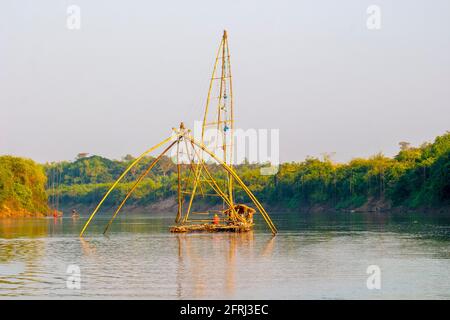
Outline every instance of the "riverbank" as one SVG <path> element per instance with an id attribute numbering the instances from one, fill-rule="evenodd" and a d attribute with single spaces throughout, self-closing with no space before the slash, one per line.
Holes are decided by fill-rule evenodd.
<path id="1" fill-rule="evenodd" d="M 46 187 L 47 179 L 43 167 L 32 160 L 28 159 L 10 156 L 0 156 L 0 217 L 4 218 L 17 217 L 35 217 L 46 216 L 50 210 L 48 206 L 48 198 L 46 192 Z"/>
<path id="2" fill-rule="evenodd" d="M 45 217 L 50 215 L 50 213 L 32 212 L 29 211 L 24 209 L 12 209 L 6 206 L 2 206 L 0 209 L 0 218 L 34 218 Z"/>
<path id="3" fill-rule="evenodd" d="M 318 213 L 332 213 L 347 212 L 370 213 L 421 213 L 433 215 L 435 214 L 444 215 L 450 215 L 450 206 L 431 208 L 432 207 L 407 208 L 403 206 L 394 207 L 385 201 L 371 199 L 359 207 L 351 209 L 337 209 L 330 205 L 317 205 L 293 208 L 280 205 L 273 205 L 263 204 L 267 211 L 272 212 L 286 212 L 293 213 L 297 212 L 301 214 Z M 177 204 L 175 196 L 156 201 L 148 205 L 138 205 L 132 204 L 123 206 L 121 213 L 129 214 L 146 212 L 153 213 L 160 213 L 177 212 Z M 75 210 L 83 215 L 88 215 L 94 211 L 96 204 L 89 205 L 77 203 L 61 203 L 61 209 L 66 215 Z M 194 206 L 192 211 L 218 210 L 222 210 L 222 205 L 211 205 L 204 203 Z M 101 212 L 114 212 L 117 206 L 105 206 L 102 207 Z M 245 203 L 250 206 L 254 206 L 250 203 Z"/>

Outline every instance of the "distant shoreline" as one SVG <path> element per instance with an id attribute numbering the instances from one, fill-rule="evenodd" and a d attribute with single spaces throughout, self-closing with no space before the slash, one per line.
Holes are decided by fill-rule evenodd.
<path id="1" fill-rule="evenodd" d="M 403 213 L 410 214 L 415 213 L 432 214 L 430 215 L 439 214 L 450 215 L 450 206 L 409 208 L 404 206 L 399 206 L 393 207 L 386 201 L 371 199 L 358 208 L 348 209 L 337 209 L 331 205 L 323 204 L 317 204 L 310 206 L 302 206 L 294 208 L 281 205 L 275 205 L 263 204 L 267 211 L 276 212 L 284 212 L 304 214 L 325 213 L 375 213 L 379 214 L 388 213 Z M 159 213 L 177 212 L 177 205 L 175 197 L 169 197 L 164 199 L 158 200 L 150 204 L 144 205 L 128 204 L 122 208 L 121 213 L 129 214 L 146 212 Z M 4 206 L 0 210 L 0 219 L 5 218 L 42 218 L 52 216 L 50 211 L 44 213 L 40 212 L 32 212 L 22 209 L 14 209 Z M 86 204 L 74 202 L 67 203 L 61 202 L 58 210 L 63 212 L 64 216 L 70 216 L 74 209 L 83 216 L 90 215 L 98 203 Z M 211 205 L 207 203 L 202 203 L 193 208 L 193 211 L 220 210 L 222 205 Z M 114 212 L 117 206 L 105 205 L 101 208 L 101 212 Z M 247 205 L 252 206 L 252 203 L 246 203 Z"/>
<path id="2" fill-rule="evenodd" d="M 308 207 L 291 208 L 279 205 L 271 205 L 263 204 L 266 210 L 272 212 L 284 212 L 304 214 L 315 213 L 381 213 L 408 213 L 441 214 L 450 215 L 450 206 L 445 206 L 433 208 L 422 207 L 413 209 L 404 207 L 392 207 L 386 206 L 379 208 L 372 204 L 367 203 L 363 206 L 355 209 L 338 209 L 325 205 L 316 205 Z M 134 204 L 126 205 L 122 208 L 121 213 L 129 214 L 146 212 L 159 213 L 177 212 L 177 207 L 174 196 L 169 198 L 160 200 L 148 205 L 136 205 Z M 89 215 L 95 209 L 96 203 L 88 205 L 79 203 L 62 203 L 60 210 L 69 215 L 74 209 L 82 215 Z M 221 210 L 221 205 L 211 206 L 204 204 L 198 207 L 192 209 L 195 210 Z M 101 210 L 101 212 L 114 212 L 117 206 L 105 206 Z M 252 206 L 251 202 L 246 204 Z"/>

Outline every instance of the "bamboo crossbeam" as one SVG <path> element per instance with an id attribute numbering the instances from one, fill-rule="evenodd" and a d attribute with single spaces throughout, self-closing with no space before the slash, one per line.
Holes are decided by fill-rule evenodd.
<path id="1" fill-rule="evenodd" d="M 231 76 L 226 76 L 224 77 L 216 77 L 210 78 L 213 80 L 219 80 L 231 78 Z"/>
<path id="2" fill-rule="evenodd" d="M 215 121 L 206 123 L 205 126 L 211 126 L 215 125 L 214 126 L 218 124 L 226 124 L 231 123 L 231 120 L 222 120 L 219 122 Z"/>

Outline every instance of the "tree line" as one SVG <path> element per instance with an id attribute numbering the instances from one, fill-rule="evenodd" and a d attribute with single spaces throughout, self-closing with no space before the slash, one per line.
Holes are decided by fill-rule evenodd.
<path id="1" fill-rule="evenodd" d="M 48 212 L 46 185 L 47 178 L 43 166 L 38 164 L 31 160 L 10 156 L 0 156 L 0 215 L 16 215 L 17 213 L 34 214 L 44 214 Z"/>
<path id="2" fill-rule="evenodd" d="M 310 208 L 316 206 L 338 209 L 359 209 L 369 202 L 377 202 L 382 206 L 403 206 L 409 208 L 434 207 L 442 207 L 450 205 L 450 133 L 448 132 L 431 142 L 415 147 L 406 142 L 401 142 L 398 154 L 392 158 L 387 157 L 380 153 L 368 158 L 356 158 L 347 163 L 335 163 L 327 157 L 323 159 L 309 157 L 301 162 L 281 163 L 277 174 L 270 176 L 260 175 L 260 169 L 264 164 L 252 164 L 246 163 L 236 166 L 237 173 L 261 201 L 268 205 L 293 209 Z M 108 189 L 113 181 L 123 172 L 135 158 L 128 155 L 120 160 L 111 160 L 99 156 L 81 157 L 75 161 L 46 164 L 44 167 L 49 177 L 58 172 L 59 179 L 58 188 L 48 188 L 48 192 L 51 197 L 57 192 L 61 203 L 72 203 L 95 204 Z M 164 156 L 138 187 L 128 202 L 137 205 L 146 205 L 173 196 L 177 195 L 177 168 L 170 158 Z M 134 180 L 142 174 L 154 158 L 146 157 L 129 174 L 108 199 L 106 203 L 111 205 L 119 203 L 130 189 Z M 218 174 L 219 184 L 225 184 L 226 176 L 217 165 L 209 165 L 210 170 Z M 237 202 L 248 202 L 248 198 L 240 188 L 236 188 L 235 198 Z M 205 198 L 206 202 L 217 203 L 216 198 Z"/>

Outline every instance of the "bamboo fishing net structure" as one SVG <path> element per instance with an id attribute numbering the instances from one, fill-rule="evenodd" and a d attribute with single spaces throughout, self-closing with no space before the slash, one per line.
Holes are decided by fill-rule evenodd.
<path id="1" fill-rule="evenodd" d="M 210 82 L 203 119 L 200 139 L 195 138 L 182 122 L 178 128 L 172 128 L 172 135 L 147 150 L 137 157 L 112 185 L 100 201 L 88 219 L 80 233 L 81 238 L 104 202 L 112 192 L 131 170 L 137 166 L 147 155 L 160 148 L 165 147 L 151 162 L 143 173 L 139 176 L 116 209 L 104 230 L 105 234 L 121 210 L 138 186 L 156 165 L 168 152 L 172 151 L 172 159 L 177 165 L 177 213 L 174 226 L 170 227 L 170 232 L 196 232 L 200 231 L 213 232 L 225 231 L 240 232 L 250 231 L 254 227 L 253 215 L 257 212 L 261 215 L 272 233 L 276 234 L 277 230 L 269 215 L 253 193 L 240 178 L 233 167 L 234 126 L 232 81 L 230 57 L 227 32 L 225 30 L 218 49 Z M 223 209 L 216 211 L 213 219 L 199 219 L 191 217 L 194 200 L 198 197 L 215 196 L 222 200 Z M 243 204 L 235 204 L 233 195 L 235 186 L 240 187 L 247 195 L 250 201 L 257 209 Z M 212 162 L 219 166 L 225 175 L 225 183 L 219 180 L 209 168 L 208 162 Z M 215 136 L 212 144 L 207 138 L 208 129 L 214 129 Z M 208 215 L 213 214 L 214 210 L 208 210 L 202 214 Z"/>

